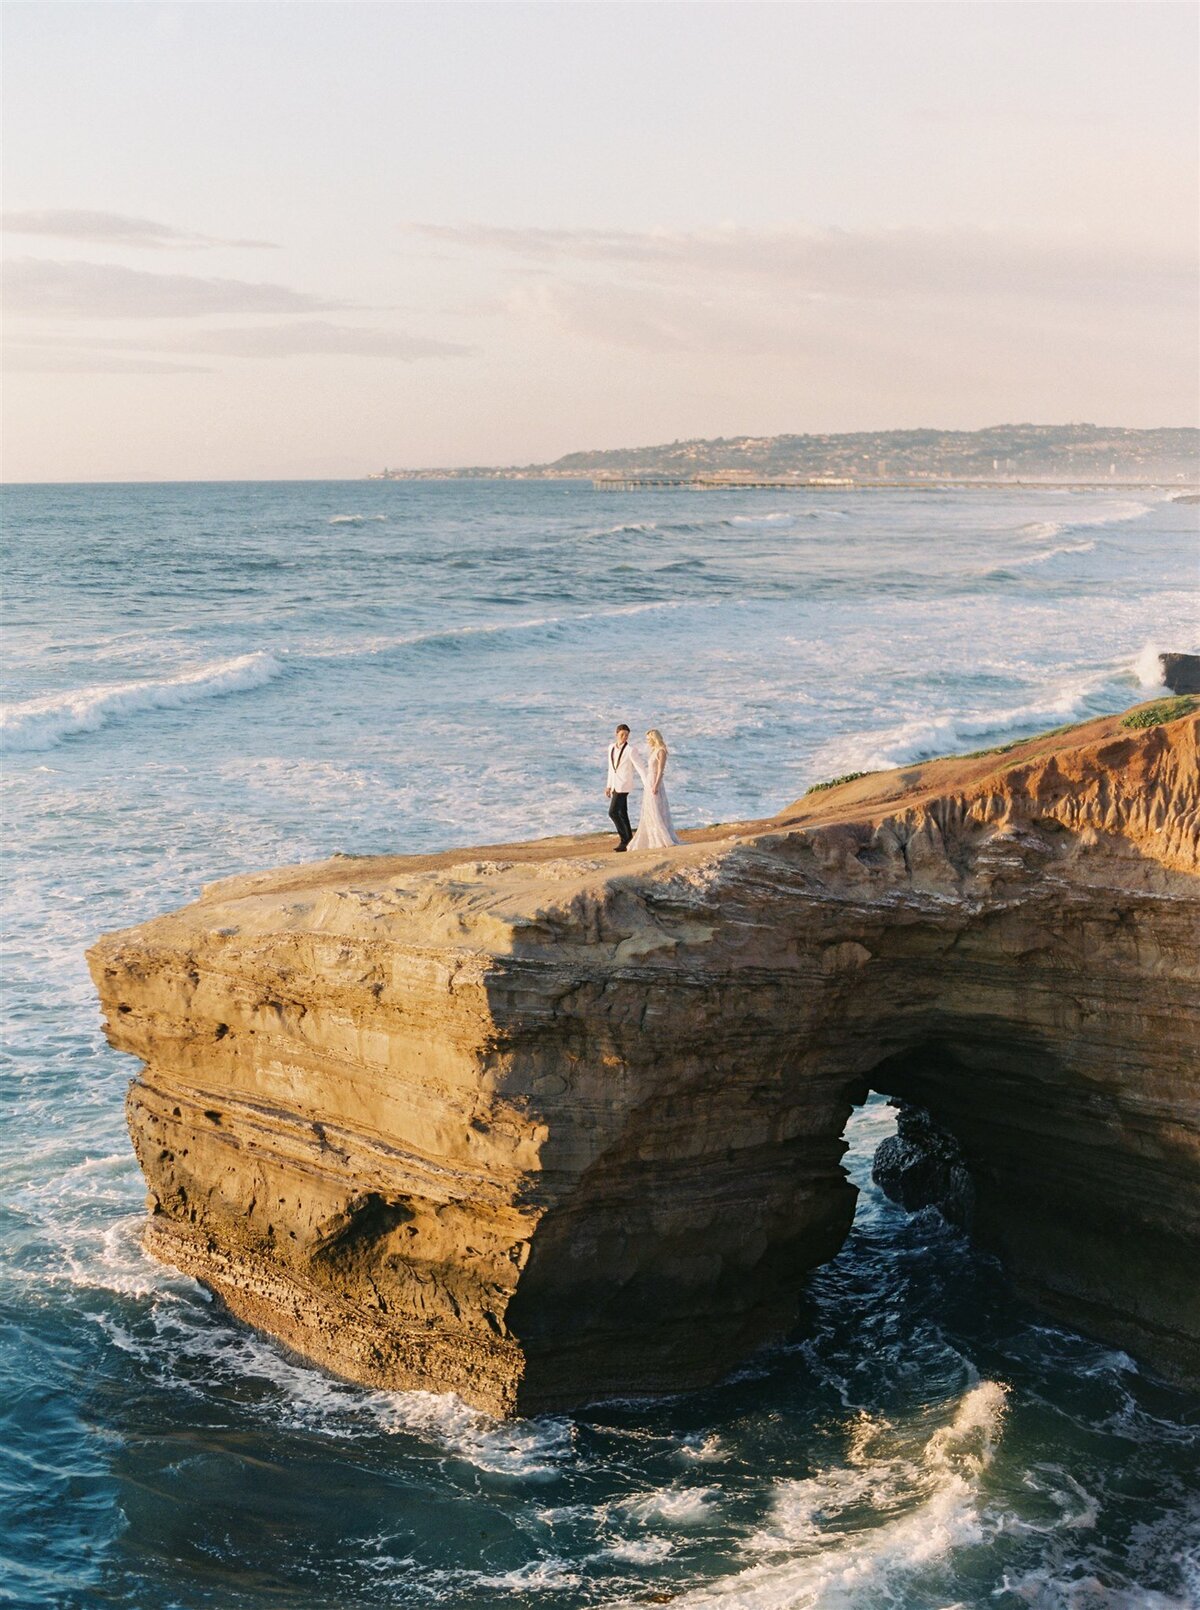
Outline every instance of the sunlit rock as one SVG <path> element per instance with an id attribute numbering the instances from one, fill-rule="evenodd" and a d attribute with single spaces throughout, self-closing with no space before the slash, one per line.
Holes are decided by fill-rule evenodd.
<path id="1" fill-rule="evenodd" d="M 1200 1380 L 1200 1099 L 1200 870 L 1197 717 L 1177 717 L 1137 730 L 1112 717 L 990 754 L 871 775 L 812 793 L 771 820 L 696 833 L 679 849 L 613 858 L 604 839 L 560 840 L 427 857 L 337 860 L 224 881 L 188 908 L 100 941 L 89 956 L 113 1044 L 143 1061 L 129 1095 L 129 1128 L 151 1192 L 148 1247 L 213 1288 L 236 1314 L 341 1375 L 382 1387 L 451 1390 L 498 1414 L 557 1408 L 600 1396 L 698 1387 L 792 1324 L 804 1274 L 839 1249 L 856 1200 L 840 1165 L 847 1113 L 872 1087 L 924 1107 L 958 1145 L 974 1191 L 973 1231 L 1035 1302 L 1178 1378 Z"/>

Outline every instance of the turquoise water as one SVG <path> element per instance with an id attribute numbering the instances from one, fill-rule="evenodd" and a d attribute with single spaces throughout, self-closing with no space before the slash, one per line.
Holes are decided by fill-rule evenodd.
<path id="1" fill-rule="evenodd" d="M 326 1378 L 230 1320 L 193 1284 L 146 1260 L 137 1244 L 142 1192 L 120 1110 L 130 1067 L 105 1046 L 81 951 L 96 934 L 158 912 L 230 872 L 330 854 L 430 848 L 604 826 L 602 750 L 615 719 L 664 728 L 673 750 L 672 810 L 685 826 L 769 812 L 829 775 L 997 741 L 1147 697 L 1157 648 L 1197 648 L 1200 596 L 1194 510 L 1146 495 L 1023 493 L 602 494 L 567 484 L 299 484 L 5 489 L 5 1125 L 0 1347 L 0 1603 L 64 1607 L 576 1606 L 655 1602 L 764 1607 L 1178 1607 L 1200 1602 L 1200 1404 L 1144 1376 L 1126 1356 L 1044 1322 L 1009 1297 L 999 1271 L 930 1213 L 907 1217 L 869 1187 L 869 1156 L 891 1119 L 876 1101 L 851 1120 L 849 1165 L 865 1191 L 847 1248 L 807 1284 L 798 1334 L 708 1393 L 497 1427 L 448 1398 L 372 1393 Z"/>

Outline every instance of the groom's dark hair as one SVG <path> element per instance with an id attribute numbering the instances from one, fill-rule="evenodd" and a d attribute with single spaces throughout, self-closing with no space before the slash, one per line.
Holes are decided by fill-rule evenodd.
<path id="1" fill-rule="evenodd" d="M 625 723 L 621 723 L 615 728 L 618 733 L 623 731 L 627 733 L 631 731 L 630 727 Z"/>

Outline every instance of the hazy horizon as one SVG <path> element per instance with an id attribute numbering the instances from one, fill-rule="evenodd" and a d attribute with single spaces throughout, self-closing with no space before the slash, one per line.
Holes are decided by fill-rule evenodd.
<path id="1" fill-rule="evenodd" d="M 1128 429 L 1197 423 L 1197 14 L 1189 4 L 744 4 L 164 5 L 9 4 L 5 72 L 6 333 L 4 479 L 15 482 L 356 478 L 378 468 L 548 463 L 569 452 L 728 437 L 924 428 L 970 430 L 1006 421 L 1116 421 Z"/>
<path id="2" fill-rule="evenodd" d="M 502 464 L 445 464 L 373 466 L 355 474 L 339 475 L 250 476 L 228 475 L 170 477 L 49 479 L 20 481 L 4 475 L 0 486 L 55 486 L 88 485 L 106 486 L 172 484 L 239 484 L 313 482 L 353 482 L 377 477 L 378 470 L 389 468 L 435 476 L 444 471 L 448 478 L 456 478 L 459 472 L 488 469 L 504 472 L 552 468 L 557 460 Z M 734 432 L 723 438 L 672 438 L 663 442 L 614 444 L 606 449 L 575 448 L 558 455 L 559 459 L 582 453 L 612 451 L 655 453 L 677 446 L 739 440 L 750 433 Z M 1036 429 L 1059 429 L 1086 423 L 1100 430 L 1192 430 L 1200 434 L 1200 426 L 1131 427 L 1110 423 L 1063 421 L 1059 422 L 1005 421 L 982 427 L 980 431 L 1031 426 Z M 959 434 L 957 427 L 920 426 L 884 428 L 874 432 L 803 433 L 779 432 L 778 437 L 828 436 L 832 441 L 852 437 L 927 431 L 936 434 Z M 1137 477 L 1132 467 L 1114 478 L 1114 486 Z M 563 478 L 586 477 L 591 471 L 574 470 Z M 961 434 L 977 434 L 969 429 Z"/>

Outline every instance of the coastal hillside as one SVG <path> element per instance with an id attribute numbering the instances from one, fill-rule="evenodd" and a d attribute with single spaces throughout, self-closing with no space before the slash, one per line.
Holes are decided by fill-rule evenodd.
<path id="1" fill-rule="evenodd" d="M 974 431 L 927 429 L 892 430 L 835 434 L 797 434 L 680 440 L 652 446 L 571 452 L 549 463 L 521 466 L 423 470 L 384 470 L 382 479 L 482 477 L 558 478 L 605 476 L 687 476 L 742 473 L 763 477 L 913 478 L 948 477 L 1054 480 L 1157 479 L 1192 483 L 1200 479 L 1200 430 L 1189 428 L 1136 429 L 1088 424 L 1002 424 Z"/>
<path id="2" fill-rule="evenodd" d="M 1200 1382 L 1200 1309 L 1192 1273 L 1200 1250 L 1200 1103 L 1194 1070 L 1200 994 L 1200 699 L 1178 696 L 988 752 L 831 781 L 773 817 L 694 831 L 679 848 L 612 858 L 608 838 L 555 839 L 416 857 L 346 858 L 224 880 L 185 909 L 103 939 L 89 953 L 111 1043 L 143 1063 L 128 1097 L 129 1130 L 149 1187 L 148 1248 L 216 1291 L 233 1312 L 338 1374 L 378 1387 L 450 1390 L 496 1414 L 557 1410 L 603 1395 L 674 1391 L 713 1382 L 757 1346 L 794 1326 L 805 1274 L 839 1252 L 857 1198 L 840 1165 L 848 1115 L 872 1090 L 921 1106 L 956 1143 L 971 1183 L 973 1233 L 1041 1309 L 1129 1350 L 1166 1375 Z"/>

